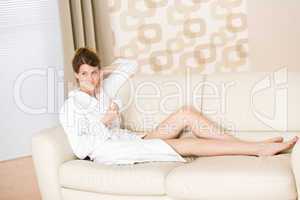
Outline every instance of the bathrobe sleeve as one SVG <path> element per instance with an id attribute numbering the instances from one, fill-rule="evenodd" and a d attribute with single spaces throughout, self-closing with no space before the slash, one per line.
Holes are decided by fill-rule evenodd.
<path id="1" fill-rule="evenodd" d="M 111 138 L 111 132 L 100 120 L 95 114 L 93 109 L 89 109 L 93 106 L 92 104 L 87 107 L 83 106 L 72 98 L 69 98 L 64 104 L 60 111 L 59 115 L 59 119 L 62 126 L 64 130 L 67 135 L 71 146 L 74 153 L 78 158 L 83 159 L 90 154 L 96 149 L 98 145 L 100 145 L 105 141 Z"/>
<path id="2" fill-rule="evenodd" d="M 118 91 L 121 87 L 130 77 L 132 75 L 136 73 L 138 65 L 136 61 L 134 60 L 121 58 L 117 58 L 112 64 L 113 65 L 117 65 L 117 67 L 107 78 L 103 80 L 103 86 L 104 90 L 111 98 L 115 98 Z"/>

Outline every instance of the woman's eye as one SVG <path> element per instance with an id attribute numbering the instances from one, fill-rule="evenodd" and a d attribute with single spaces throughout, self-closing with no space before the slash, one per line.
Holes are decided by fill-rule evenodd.
<path id="1" fill-rule="evenodd" d="M 86 72 L 82 72 L 82 75 L 86 75 Z"/>
<path id="2" fill-rule="evenodd" d="M 91 73 L 94 74 L 94 75 L 98 73 L 95 71 Z"/>

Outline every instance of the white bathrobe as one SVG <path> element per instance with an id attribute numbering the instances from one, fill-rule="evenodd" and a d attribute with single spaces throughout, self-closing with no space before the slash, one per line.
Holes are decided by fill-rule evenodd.
<path id="1" fill-rule="evenodd" d="M 78 158 L 83 159 L 88 156 L 95 162 L 106 164 L 131 164 L 139 162 L 156 161 L 174 161 L 187 162 L 174 149 L 161 139 L 142 139 L 143 135 L 139 135 L 126 129 L 120 129 L 120 119 L 115 120 L 112 126 L 106 127 L 101 121 L 109 107 L 110 100 L 118 105 L 121 110 L 122 102 L 115 96 L 118 90 L 132 74 L 136 72 L 137 66 L 137 62 L 133 60 L 119 58 L 112 63 L 118 66 L 109 77 L 103 80 L 99 95 L 95 98 L 77 89 L 69 92 L 68 98 L 64 103 L 60 111 L 59 118 L 61 124 L 68 137 L 71 147 L 74 153 Z"/>

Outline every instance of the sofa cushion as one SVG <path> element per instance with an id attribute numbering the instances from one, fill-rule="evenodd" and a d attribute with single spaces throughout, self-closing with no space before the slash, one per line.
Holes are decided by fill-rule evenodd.
<path id="1" fill-rule="evenodd" d="M 175 200 L 169 198 L 165 195 L 139 195 L 120 195 L 108 194 L 89 192 L 77 190 L 72 189 L 62 188 L 61 191 L 63 200 Z"/>
<path id="2" fill-rule="evenodd" d="M 64 163 L 60 168 L 59 173 L 61 186 L 65 188 L 101 193 L 123 195 L 165 195 L 165 178 L 169 172 L 175 167 L 182 165 L 184 163 L 174 162 L 150 162 L 131 165 L 105 165 L 83 160 L 74 160 Z"/>
<path id="3" fill-rule="evenodd" d="M 253 200 L 263 200 L 267 199 L 278 200 L 296 199 L 297 195 L 290 163 L 290 154 L 281 154 L 271 157 L 237 156 L 198 157 L 194 162 L 176 168 L 171 171 L 167 177 L 166 184 L 166 191 L 169 196 L 180 199 L 213 199 L 211 200 L 219 199 L 238 200 L 242 199 Z"/>

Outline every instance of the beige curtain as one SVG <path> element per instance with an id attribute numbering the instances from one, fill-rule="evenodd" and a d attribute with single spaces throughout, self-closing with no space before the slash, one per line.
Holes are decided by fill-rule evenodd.
<path id="1" fill-rule="evenodd" d="M 76 49 L 82 47 L 87 47 L 96 49 L 100 57 L 102 66 L 107 65 L 111 62 L 112 58 L 111 48 L 112 40 L 108 30 L 110 30 L 106 1 L 102 0 L 59 0 L 59 4 L 60 20 L 62 36 L 64 51 L 64 64 L 65 96 L 70 88 L 74 87 L 75 81 L 72 69 L 71 61 L 73 56 Z"/>

